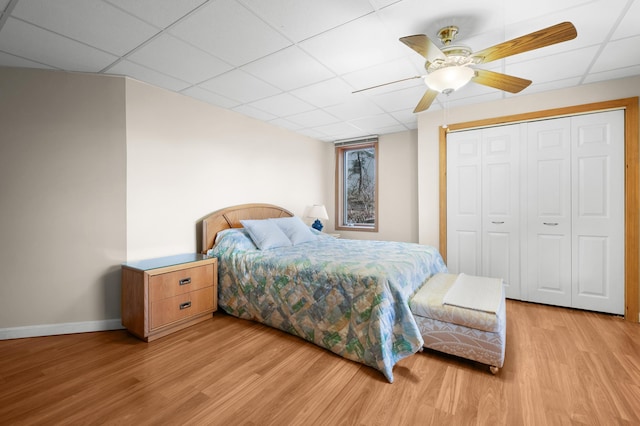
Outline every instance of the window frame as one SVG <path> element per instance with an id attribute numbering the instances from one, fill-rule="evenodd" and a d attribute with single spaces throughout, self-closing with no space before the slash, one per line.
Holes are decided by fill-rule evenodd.
<path id="1" fill-rule="evenodd" d="M 335 173 L 335 230 L 366 232 L 378 232 L 379 226 L 379 212 L 378 208 L 379 200 L 378 182 L 379 170 L 379 160 L 378 139 L 367 139 L 367 140 L 336 144 L 335 151 L 336 166 Z M 344 163 L 345 153 L 366 148 L 373 148 L 374 152 L 374 223 L 372 226 L 366 225 L 347 225 L 344 221 L 344 206 L 345 202 L 344 193 L 345 183 L 344 170 Z"/>

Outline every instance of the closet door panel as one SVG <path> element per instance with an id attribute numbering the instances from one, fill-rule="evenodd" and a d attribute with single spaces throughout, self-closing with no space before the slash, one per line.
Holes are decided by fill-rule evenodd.
<path id="1" fill-rule="evenodd" d="M 481 184 L 482 180 L 481 171 L 481 142 L 479 133 L 472 131 L 449 134 L 447 138 L 447 265 L 450 273 L 459 273 L 463 272 L 472 275 L 481 275 Z"/>
<path id="2" fill-rule="evenodd" d="M 601 113 L 572 117 L 572 160 L 574 167 L 572 175 L 573 195 L 573 254 L 572 261 L 574 273 L 573 278 L 573 307 L 617 314 L 624 314 L 624 234 L 624 201 L 623 197 L 624 167 L 624 116 L 622 111 L 611 111 Z"/>
<path id="3" fill-rule="evenodd" d="M 513 286 L 513 282 L 507 284 L 507 280 L 511 275 L 511 266 L 515 257 L 517 261 L 517 252 L 513 251 L 512 235 L 505 232 L 486 232 L 484 235 L 485 240 L 483 246 L 483 254 L 485 257 L 483 260 L 483 272 L 485 276 L 494 277 L 505 277 L 505 285 Z M 509 298 L 518 298 L 514 295 L 510 295 Z"/>
<path id="4" fill-rule="evenodd" d="M 489 277 L 502 278 L 505 284 L 505 293 L 507 297 L 517 299 L 521 298 L 520 283 L 520 207 L 520 128 L 519 124 L 482 129 L 482 177 L 483 181 L 482 190 L 482 274 Z"/>
<path id="5" fill-rule="evenodd" d="M 458 273 L 462 273 L 463 272 L 470 275 L 482 275 L 480 260 L 481 258 L 481 253 L 479 252 L 480 242 L 480 232 L 474 231 L 461 230 L 456 233 L 456 243 L 457 247 L 454 266 L 455 272 L 449 266 L 449 272 Z"/>
<path id="6" fill-rule="evenodd" d="M 527 289 L 527 300 L 535 302 L 565 306 L 571 306 L 571 191 L 570 122 L 567 118 L 527 123 L 527 147 L 528 151 L 527 172 L 527 192 L 528 202 L 526 232 L 527 236 L 527 270 L 525 274 Z"/>

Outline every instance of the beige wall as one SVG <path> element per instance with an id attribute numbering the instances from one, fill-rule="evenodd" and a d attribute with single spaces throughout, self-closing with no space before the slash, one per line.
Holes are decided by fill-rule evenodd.
<path id="1" fill-rule="evenodd" d="M 199 250 L 198 221 L 209 212 L 234 204 L 260 201 L 279 204 L 302 216 L 308 204 L 326 203 L 330 215 L 326 231 L 334 229 L 334 149 L 331 143 L 324 143 L 136 81 L 123 78 L 39 70 L 0 68 L 0 199 L 2 204 L 0 269 L 4 272 L 0 284 L 0 337 L 119 327 L 119 264 L 123 261 Z M 406 241 L 438 245 L 438 133 L 441 111 L 419 115 L 419 130 L 380 136 L 379 191 L 380 232 L 376 233 L 342 232 L 343 237 Z M 491 102 L 476 106 L 450 110 L 451 123 L 640 95 L 640 77 Z"/>
<path id="2" fill-rule="evenodd" d="M 0 199 L 2 203 L 0 278 L 0 339 L 116 328 L 120 327 L 120 265 L 123 261 L 197 251 L 197 223 L 202 216 L 228 205 L 251 202 L 277 203 L 302 216 L 306 206 L 325 199 L 333 170 L 327 168 L 333 146 L 139 82 L 125 78 L 39 70 L 0 68 Z"/>
<path id="3" fill-rule="evenodd" d="M 130 260 L 180 253 L 199 251 L 199 237 L 196 233 L 197 222 L 204 216 L 218 209 L 236 204 L 262 202 L 281 205 L 301 217 L 308 205 L 321 202 L 327 192 L 333 169 L 325 168 L 326 160 L 332 153 L 333 145 L 315 140 L 196 100 L 132 80 L 127 80 L 127 255 Z"/>
<path id="4" fill-rule="evenodd" d="M 387 240 L 409 242 L 418 242 L 418 221 L 417 174 L 418 160 L 417 149 L 418 135 L 416 130 L 379 136 L 378 157 L 378 186 L 379 196 L 378 209 L 379 223 L 378 232 L 335 231 L 335 217 L 334 213 L 335 205 L 334 186 L 335 172 L 331 184 L 331 190 L 328 205 L 330 219 L 327 224 L 327 232 L 339 232 L 343 238 L 378 240 Z M 335 171 L 335 152 L 331 153 L 331 170 Z"/>
<path id="5" fill-rule="evenodd" d="M 2 329 L 15 327 L 79 322 L 84 323 L 119 317 L 120 274 L 118 265 L 125 259 L 126 240 L 125 227 L 125 88 L 124 79 L 28 69 L 0 68 L 0 199 L 1 205 L 0 236 L 0 338 Z M 79 330 L 87 324 L 79 324 Z"/>

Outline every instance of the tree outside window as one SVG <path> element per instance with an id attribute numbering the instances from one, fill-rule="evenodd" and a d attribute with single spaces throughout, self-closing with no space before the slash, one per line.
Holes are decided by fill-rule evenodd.
<path id="1" fill-rule="evenodd" d="M 377 231 L 377 143 L 360 144 L 338 147 L 336 153 L 338 175 L 337 192 L 337 229 Z"/>

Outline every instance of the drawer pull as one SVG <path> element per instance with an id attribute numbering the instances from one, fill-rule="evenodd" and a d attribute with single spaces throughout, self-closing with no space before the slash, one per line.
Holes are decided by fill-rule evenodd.
<path id="1" fill-rule="evenodd" d="M 558 224 L 559 223 L 549 222 L 543 222 L 544 225 L 549 226 L 557 226 Z"/>
<path id="2" fill-rule="evenodd" d="M 493 221 L 490 223 L 495 224 L 504 224 L 504 221 Z"/>
<path id="3" fill-rule="evenodd" d="M 190 307 L 191 307 L 191 301 L 187 301 L 189 302 L 185 302 L 179 305 L 180 310 L 186 309 Z"/>
<path id="4" fill-rule="evenodd" d="M 191 278 L 189 277 L 184 279 L 183 279 L 179 281 L 179 285 L 186 285 L 191 283 Z"/>

